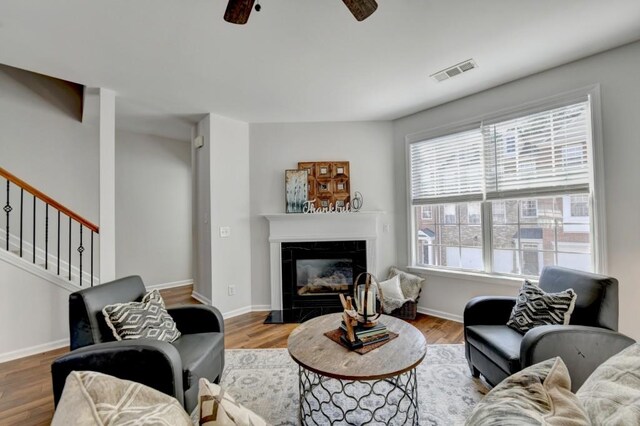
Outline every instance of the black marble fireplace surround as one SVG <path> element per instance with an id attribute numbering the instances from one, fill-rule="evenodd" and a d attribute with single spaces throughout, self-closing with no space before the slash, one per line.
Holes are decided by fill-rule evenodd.
<path id="1" fill-rule="evenodd" d="M 281 244 L 282 270 L 282 293 L 283 311 L 271 311 L 265 323 L 280 323 L 301 322 L 317 316 L 340 311 L 342 309 L 339 298 L 339 292 L 348 295 L 353 295 L 353 282 L 358 275 L 367 270 L 366 259 L 366 241 L 350 241 L 285 242 Z"/>

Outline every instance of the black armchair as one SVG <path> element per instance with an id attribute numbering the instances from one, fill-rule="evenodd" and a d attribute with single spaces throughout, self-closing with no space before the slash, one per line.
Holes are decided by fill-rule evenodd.
<path id="1" fill-rule="evenodd" d="M 52 366 L 52 374 L 55 405 L 59 401 L 67 376 L 71 371 L 90 370 L 141 383 L 175 397 L 190 412 L 196 407 L 199 378 L 206 378 L 218 383 L 224 367 L 224 323 L 220 312 L 214 307 L 202 305 L 184 306 L 168 310 L 182 336 L 172 343 L 147 339 L 116 341 L 101 312 L 105 305 L 141 300 L 146 291 L 140 276 L 131 276 L 70 294 L 69 302 L 70 336 L 71 352 L 55 360 Z"/>
<path id="2" fill-rule="evenodd" d="M 491 385 L 495 385 L 510 375 L 528 366 L 555 356 L 560 356 L 568 367 L 572 380 L 572 390 L 577 390 L 596 367 L 613 355 L 632 344 L 634 340 L 617 332 L 618 322 L 618 281 L 614 278 L 554 266 L 544 268 L 539 280 L 539 287 L 548 292 L 559 292 L 572 287 L 578 295 L 569 325 L 552 325 L 535 327 L 523 335 L 506 326 L 516 299 L 512 297 L 476 297 L 467 303 L 464 313 L 464 328 L 466 357 L 473 375 L 477 378 L 481 373 Z"/>

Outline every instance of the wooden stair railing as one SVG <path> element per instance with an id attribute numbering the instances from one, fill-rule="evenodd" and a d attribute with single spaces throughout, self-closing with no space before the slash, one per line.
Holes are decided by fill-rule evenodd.
<path id="1" fill-rule="evenodd" d="M 32 263 L 36 264 L 37 250 L 44 251 L 44 260 L 43 267 L 49 271 L 49 256 L 54 254 L 49 252 L 49 211 L 51 207 L 57 215 L 56 244 L 57 250 L 55 254 L 56 268 L 56 274 L 62 276 L 61 261 L 63 254 L 61 250 L 61 216 L 65 215 L 68 220 L 68 238 L 66 242 L 66 258 L 67 272 L 64 277 L 73 282 L 72 265 L 72 229 L 74 223 L 80 227 L 76 237 L 78 245 L 76 249 L 78 256 L 77 268 L 78 283 L 81 287 L 84 281 L 83 276 L 83 255 L 86 250 L 83 241 L 83 232 L 85 228 L 90 232 L 90 264 L 89 285 L 94 286 L 94 235 L 99 234 L 99 227 L 14 175 L 0 166 L 0 176 L 6 180 L 6 202 L 2 209 L 6 213 L 5 230 L 5 247 L 7 251 L 11 251 L 11 236 L 10 232 L 11 218 L 11 213 L 15 210 L 12 204 L 11 192 L 12 184 L 19 188 L 19 201 L 13 200 L 14 204 L 19 204 L 19 233 L 16 254 L 23 258 L 24 250 L 23 246 L 24 240 L 23 235 L 27 230 L 24 225 L 25 210 L 24 205 L 24 192 L 30 193 L 33 199 L 32 203 L 31 253 Z M 44 207 L 44 249 L 37 246 L 36 237 L 39 229 L 37 225 L 37 203 L 38 199 Z"/>

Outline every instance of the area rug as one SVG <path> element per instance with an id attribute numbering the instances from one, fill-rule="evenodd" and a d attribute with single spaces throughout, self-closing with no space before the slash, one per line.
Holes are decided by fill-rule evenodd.
<path id="1" fill-rule="evenodd" d="M 237 401 L 259 414 L 272 425 L 298 425 L 298 366 L 290 357 L 286 349 L 260 349 L 256 350 L 239 349 L 225 351 L 226 362 L 221 384 Z M 475 405 L 488 390 L 480 380 L 471 377 L 464 354 L 464 345 L 429 345 L 425 360 L 417 368 L 418 393 L 419 397 L 419 424 L 432 426 L 441 425 L 462 425 Z"/>

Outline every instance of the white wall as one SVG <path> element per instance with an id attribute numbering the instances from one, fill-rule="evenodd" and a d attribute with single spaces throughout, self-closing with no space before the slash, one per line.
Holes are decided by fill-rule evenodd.
<path id="1" fill-rule="evenodd" d="M 251 300 L 250 238 L 249 213 L 249 127 L 247 123 L 209 114 L 199 122 L 193 136 L 205 136 L 205 144 L 202 148 L 194 149 L 194 190 L 196 195 L 194 202 L 194 228 L 196 243 L 198 247 L 195 285 L 194 290 L 217 307 L 226 315 L 233 315 L 250 310 Z M 219 227 L 229 227 L 232 233 L 226 238 L 220 237 Z M 235 287 L 236 294 L 231 296 L 227 290 L 230 285 Z"/>
<path id="2" fill-rule="evenodd" d="M 352 196 L 355 191 L 360 191 L 364 197 L 363 210 L 386 211 L 380 225 L 394 223 L 395 205 L 394 193 L 395 173 L 393 167 L 392 122 L 345 122 L 341 123 L 262 124 L 251 124 L 250 130 L 251 212 L 251 243 L 252 305 L 257 306 L 270 305 L 270 281 L 268 227 L 264 214 L 285 213 L 284 174 L 286 169 L 296 169 L 298 161 L 350 161 L 350 184 Z M 372 271 L 379 277 L 384 276 L 389 266 L 396 263 L 394 230 L 392 225 L 388 233 L 380 231 L 382 252 L 377 256 L 380 261 L 377 271 Z"/>
<path id="3" fill-rule="evenodd" d="M 51 197 L 94 223 L 99 221 L 98 131 L 97 122 L 82 123 L 76 110 L 79 106 L 80 98 L 61 82 L 47 77 L 0 65 L 0 165 Z"/>
<path id="4" fill-rule="evenodd" d="M 250 199 L 249 175 L 249 124 L 218 116 L 212 116 L 211 121 L 212 148 L 211 157 L 211 188 L 212 198 L 211 202 L 212 276 L 212 300 L 214 305 L 219 307 L 223 313 L 243 311 L 251 305 L 250 235 L 249 211 Z M 219 227 L 230 227 L 231 235 L 227 238 L 220 238 Z M 236 286 L 236 294 L 230 297 L 227 290 L 229 285 Z"/>
<path id="5" fill-rule="evenodd" d="M 63 346 L 68 344 L 69 333 L 68 328 L 68 299 L 70 291 L 54 284 L 15 266 L 0 258 L 1 291 L 0 296 L 0 350 L 0 362 L 19 357 L 25 356 Z"/>
<path id="6" fill-rule="evenodd" d="M 189 140 L 178 140 L 117 129 L 116 134 L 116 171 L 115 175 L 116 235 L 116 275 L 120 277 L 131 275 L 141 275 L 146 285 L 192 281 L 192 235 L 191 156 Z"/>
<path id="7" fill-rule="evenodd" d="M 608 248 L 608 273 L 620 280 L 620 330 L 636 339 L 640 339 L 640 323 L 635 312 L 640 302 L 639 266 L 640 244 L 640 222 L 637 215 L 640 210 L 640 192 L 634 189 L 634 183 L 640 181 L 640 119 L 640 42 L 631 44 L 476 94 L 396 121 L 394 123 L 396 186 L 396 203 L 399 213 L 397 217 L 397 246 L 399 262 L 405 265 L 409 263 L 406 222 L 405 135 L 471 118 L 489 112 L 511 107 L 596 83 L 601 85 L 603 122 L 607 244 Z M 474 295 L 515 294 L 518 287 L 490 285 L 480 281 L 466 281 L 429 274 L 420 303 L 422 307 L 461 316 L 466 301 Z M 456 84 L 454 79 L 443 84 Z"/>

